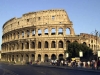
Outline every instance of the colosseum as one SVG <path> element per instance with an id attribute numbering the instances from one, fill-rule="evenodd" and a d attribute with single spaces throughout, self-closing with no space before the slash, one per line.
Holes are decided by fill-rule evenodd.
<path id="1" fill-rule="evenodd" d="M 2 44 L 1 46 L 2 48 L 1 56 L 3 61 L 12 61 L 19 62 L 23 61 L 27 62 L 32 61 L 36 61 L 38 60 L 42 62 L 46 61 L 49 59 L 55 59 L 64 58 L 65 56 L 64 51 L 67 50 L 68 43 L 76 41 L 75 42 L 86 44 L 89 47 L 93 49 L 93 52 L 95 52 L 97 47 L 99 50 L 100 45 L 99 41 L 95 41 L 97 40 L 97 37 L 90 34 L 85 33 L 81 33 L 78 35 L 76 35 L 74 30 L 72 20 L 71 22 L 66 11 L 62 9 L 52 9 L 50 10 L 46 10 L 34 12 L 30 12 L 22 15 L 22 17 L 18 18 L 15 17 L 11 19 L 4 23 L 3 27 Z"/>

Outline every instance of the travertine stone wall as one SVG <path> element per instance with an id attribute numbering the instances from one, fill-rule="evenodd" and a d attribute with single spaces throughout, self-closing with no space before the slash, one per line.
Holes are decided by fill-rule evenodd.
<path id="1" fill-rule="evenodd" d="M 12 61 L 19 62 L 23 61 L 25 62 L 36 61 L 38 60 L 43 62 L 48 60 L 51 59 L 58 59 L 65 58 L 64 52 L 67 48 L 67 46 L 69 42 L 73 42 L 75 41 L 79 43 L 83 43 L 85 44 L 94 50 L 94 52 L 98 49 L 100 48 L 100 44 L 99 41 L 96 41 L 97 37 L 93 36 L 88 34 L 82 33 L 79 35 L 75 35 L 75 34 L 74 30 L 73 25 L 68 16 L 68 15 L 65 10 L 61 9 L 52 10 L 54 9 L 50 10 L 46 10 L 34 12 L 27 13 L 22 15 L 22 17 L 18 18 L 13 18 L 6 22 L 3 26 L 2 44 L 2 60 L 7 61 Z"/>

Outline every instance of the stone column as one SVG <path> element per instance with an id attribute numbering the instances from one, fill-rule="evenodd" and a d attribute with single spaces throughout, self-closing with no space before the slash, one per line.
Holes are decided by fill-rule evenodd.
<path id="1" fill-rule="evenodd" d="M 30 63 L 32 59 L 32 55 L 30 54 L 29 54 L 29 61 Z"/>
<path id="2" fill-rule="evenodd" d="M 66 28 L 63 28 L 63 35 L 66 36 Z"/>
<path id="3" fill-rule="evenodd" d="M 60 40 L 56 40 L 56 49 L 58 49 L 58 41 Z"/>
<path id="4" fill-rule="evenodd" d="M 38 36 L 38 29 L 36 27 L 35 32 L 35 36 Z"/>
<path id="5" fill-rule="evenodd" d="M 32 37 L 32 30 L 30 28 L 29 33 L 29 37 Z"/>
<path id="6" fill-rule="evenodd" d="M 31 40 L 29 40 L 29 51 L 31 48 Z"/>
<path id="7" fill-rule="evenodd" d="M 42 28 L 42 36 L 44 36 L 44 28 Z"/>
<path id="8" fill-rule="evenodd" d="M 36 62 L 38 58 L 38 54 L 35 53 L 35 60 Z"/>
<path id="9" fill-rule="evenodd" d="M 21 60 L 20 57 L 21 59 L 21 54 L 19 54 L 18 57 L 18 62 L 22 61 Z"/>
<path id="10" fill-rule="evenodd" d="M 41 54 L 41 62 L 44 62 L 44 54 Z"/>
<path id="11" fill-rule="evenodd" d="M 58 28 L 56 26 L 56 35 L 58 35 Z"/>
<path id="12" fill-rule="evenodd" d="M 23 57 L 23 63 L 27 62 L 26 61 L 26 54 L 24 52 Z"/>
<path id="13" fill-rule="evenodd" d="M 51 40 L 49 40 L 49 51 L 51 48 Z"/>
<path id="14" fill-rule="evenodd" d="M 49 54 L 48 57 L 48 59 L 51 59 L 51 54 Z"/>
<path id="15" fill-rule="evenodd" d="M 49 36 L 51 36 L 51 28 L 48 29 Z"/>

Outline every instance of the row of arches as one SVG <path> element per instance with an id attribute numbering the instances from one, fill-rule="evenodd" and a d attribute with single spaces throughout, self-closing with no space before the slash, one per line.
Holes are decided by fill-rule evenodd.
<path id="1" fill-rule="evenodd" d="M 14 50 L 23 49 L 27 49 L 31 48 L 29 49 L 41 48 L 39 49 L 44 48 L 64 48 L 64 41 L 60 40 L 58 42 L 54 41 L 48 42 L 49 41 L 40 42 L 42 41 L 35 42 L 37 41 L 26 42 L 20 43 L 22 42 L 18 43 L 6 44 L 4 44 L 2 46 L 2 50 Z M 67 43 L 67 42 L 66 41 L 66 43 Z M 39 44 L 36 44 L 37 43 Z"/>
<path id="2" fill-rule="evenodd" d="M 39 29 L 30 29 L 24 30 L 24 29 L 20 31 L 21 30 L 17 31 L 12 31 L 11 33 L 7 33 L 2 36 L 3 43 L 4 42 L 5 42 L 16 39 L 30 37 L 35 36 L 39 36 L 50 35 L 48 36 L 55 35 L 74 35 L 74 31 L 73 28 L 69 27 L 65 29 L 61 28 L 57 29 L 56 28 L 52 28 L 51 30 L 47 28 L 43 29 L 37 28 Z M 50 32 L 49 33 L 49 31 L 50 31 Z"/>
<path id="3" fill-rule="evenodd" d="M 43 55 L 39 54 L 35 55 L 36 54 L 14 54 L 16 55 L 10 54 L 12 55 L 7 55 L 3 56 L 2 54 L 2 59 L 8 61 L 17 61 L 15 62 L 23 61 L 27 62 L 34 61 L 32 62 L 37 61 L 41 61 L 45 62 L 46 61 L 60 59 L 64 59 L 64 54 L 57 54 L 59 55 L 53 54 L 41 54 Z"/>

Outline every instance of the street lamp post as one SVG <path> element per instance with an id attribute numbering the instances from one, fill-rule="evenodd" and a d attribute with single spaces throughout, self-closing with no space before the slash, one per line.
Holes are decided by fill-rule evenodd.
<path id="1" fill-rule="evenodd" d="M 66 52 L 66 61 L 69 56 L 69 53 Z"/>
<path id="2" fill-rule="evenodd" d="M 80 49 L 79 53 L 80 61 L 82 56 L 83 58 L 83 53 Z"/>

